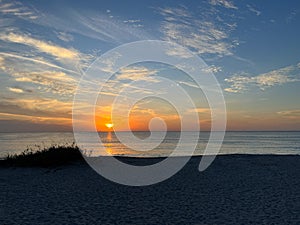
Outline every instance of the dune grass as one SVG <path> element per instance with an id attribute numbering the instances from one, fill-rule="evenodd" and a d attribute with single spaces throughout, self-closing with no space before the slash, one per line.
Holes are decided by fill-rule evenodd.
<path id="1" fill-rule="evenodd" d="M 64 165 L 69 164 L 73 162 L 80 161 L 84 161 L 83 157 L 78 146 L 77 147 L 74 143 L 70 145 L 56 145 L 49 148 L 45 148 L 37 150 L 27 149 L 20 154 L 8 155 L 5 159 L 0 162 L 2 166 L 10 166 L 33 167 L 47 167 Z"/>

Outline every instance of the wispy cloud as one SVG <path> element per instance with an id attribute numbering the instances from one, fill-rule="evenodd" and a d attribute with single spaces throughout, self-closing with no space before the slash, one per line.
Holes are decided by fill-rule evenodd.
<path id="1" fill-rule="evenodd" d="M 67 42 L 73 41 L 74 39 L 73 35 L 70 34 L 66 32 L 61 31 L 63 32 L 57 32 L 57 37 L 61 40 Z"/>
<path id="2" fill-rule="evenodd" d="M 5 67 L 4 63 L 5 59 L 0 55 L 0 69 L 3 70 L 5 69 Z"/>
<path id="3" fill-rule="evenodd" d="M 249 10 L 250 11 L 254 13 L 258 16 L 262 15 L 261 14 L 261 11 L 260 11 L 253 6 L 248 4 L 246 5 Z"/>
<path id="4" fill-rule="evenodd" d="M 231 1 L 227 0 L 211 0 L 209 1 L 211 5 L 220 6 L 231 9 L 237 9 L 239 8 L 235 6 Z"/>
<path id="5" fill-rule="evenodd" d="M 74 94 L 76 88 L 76 84 L 77 84 L 75 79 L 62 72 L 54 71 L 46 71 L 42 72 L 30 72 L 16 73 L 12 75 L 15 77 L 16 82 L 27 82 L 35 84 L 42 85 L 39 89 L 44 91 L 62 95 L 70 95 Z"/>
<path id="6" fill-rule="evenodd" d="M 69 49 L 58 46 L 52 43 L 36 39 L 26 35 L 11 33 L 7 33 L 9 34 L 1 34 L 0 39 L 5 41 L 26 45 L 35 48 L 40 51 L 44 53 L 49 54 L 59 59 L 63 59 L 76 60 L 79 58 L 79 52 L 73 49 Z"/>
<path id="7" fill-rule="evenodd" d="M 222 68 L 220 66 L 213 65 L 209 66 L 206 68 L 201 70 L 204 72 L 209 73 L 217 73 L 222 71 Z"/>
<path id="8" fill-rule="evenodd" d="M 157 70 L 151 70 L 145 67 L 125 67 L 127 68 L 122 68 L 117 74 L 117 80 L 121 80 L 119 81 L 125 80 L 134 81 L 136 80 L 150 82 L 158 82 L 158 81 L 153 75 L 157 74 Z"/>
<path id="9" fill-rule="evenodd" d="M 101 91 L 101 95 L 112 96 L 118 96 L 121 91 L 126 89 L 126 92 L 122 93 L 128 98 L 133 94 L 140 93 L 149 94 L 153 94 L 153 90 L 149 89 L 149 85 L 160 82 L 154 75 L 159 71 L 142 66 L 131 66 L 120 69 L 110 80 L 105 83 L 102 82 L 101 85 L 103 89 Z M 140 83 L 138 85 L 134 84 L 135 81 L 138 81 Z M 155 92 L 159 92 L 158 90 Z"/>
<path id="10" fill-rule="evenodd" d="M 194 109 L 190 109 L 186 112 L 191 113 L 195 112 L 200 113 L 210 113 L 211 112 L 210 108 L 192 108 Z"/>
<path id="11" fill-rule="evenodd" d="M 297 14 L 299 14 L 299 9 L 293 9 L 289 14 L 287 18 L 286 19 L 286 23 L 290 23 L 292 21 L 296 18 Z"/>
<path id="12" fill-rule="evenodd" d="M 26 61 L 30 62 L 34 64 L 41 65 L 57 69 L 68 72 L 69 73 L 75 74 L 79 74 L 79 72 L 62 67 L 52 63 L 46 60 L 41 58 L 42 57 L 37 58 L 33 57 L 26 57 L 18 54 L 12 53 L 0 52 L 0 70 L 1 69 L 7 72 L 9 71 L 9 68 L 7 67 L 11 66 L 13 66 L 8 63 L 9 60 L 7 60 L 13 58 L 21 61 L 14 61 L 14 63 L 20 65 L 24 64 L 24 61 Z M 3 57 L 1 57 L 2 54 Z M 4 63 L 5 60 L 5 65 Z"/>
<path id="13" fill-rule="evenodd" d="M 99 11 L 89 10 L 90 11 L 82 10 L 74 10 L 69 7 L 66 7 L 63 14 L 55 13 L 48 11 L 41 11 L 29 4 L 24 4 L 17 1 L 10 1 L 2 0 L 0 3 L 0 15 L 3 15 L 4 19 L 11 19 L 14 21 L 16 18 L 24 20 L 28 22 L 42 26 L 56 32 L 58 38 L 64 41 L 69 41 L 73 39 L 73 35 L 80 35 L 97 40 L 104 41 L 104 42 L 118 44 L 136 40 L 147 39 L 151 39 L 151 35 L 144 30 L 142 20 L 137 18 L 122 18 L 118 16 L 116 17 L 113 16 L 111 10 L 106 10 L 106 13 L 99 13 Z M 74 26 L 69 24 L 77 24 Z"/>
<path id="14" fill-rule="evenodd" d="M 290 119 L 300 119 L 300 109 L 295 109 L 297 110 L 292 110 L 280 111 L 276 113 L 283 117 Z"/>
<path id="15" fill-rule="evenodd" d="M 201 18 L 197 17 L 197 18 L 189 12 L 186 8 L 182 7 L 183 8 L 163 8 L 159 9 L 160 14 L 164 16 L 164 20 L 161 27 L 165 39 L 169 41 L 175 42 L 179 44 L 189 48 L 194 51 L 198 54 L 203 54 L 205 53 L 221 55 L 232 55 L 231 50 L 236 44 L 231 43 L 229 39 L 229 33 L 236 28 L 230 23 L 225 23 L 224 21 L 221 23 L 217 23 L 215 17 L 210 16 L 211 12 L 202 12 L 203 14 Z"/>
<path id="16" fill-rule="evenodd" d="M 8 89 L 12 92 L 19 93 L 23 93 L 24 92 L 23 89 L 15 87 L 9 87 Z"/>
<path id="17" fill-rule="evenodd" d="M 40 125 L 50 124 L 52 125 L 56 124 L 61 126 L 62 125 L 67 125 L 68 127 L 71 126 L 72 120 L 72 118 L 58 117 L 38 116 L 34 115 L 34 116 L 19 114 L 21 113 L 1 113 L 0 111 L 0 122 L 5 121 L 9 121 L 9 123 L 10 125 L 17 121 L 19 127 L 20 125 L 20 121 L 24 121 L 28 123 L 27 124 L 23 124 L 23 126 L 34 123 L 41 123 Z M 16 127 L 11 130 L 15 131 Z M 48 127 L 46 125 L 44 129 Z"/>
<path id="18" fill-rule="evenodd" d="M 27 116 L 50 117 L 55 118 L 59 117 L 64 118 L 71 118 L 71 112 L 72 102 L 66 102 L 60 101 L 56 99 L 44 98 L 27 99 L 13 98 L 2 98 L 0 102 L 0 113 L 5 113 L 21 115 Z"/>
<path id="19" fill-rule="evenodd" d="M 175 120 L 180 118 L 180 115 L 178 115 L 177 111 L 171 106 L 163 103 L 163 102 L 158 99 L 148 99 L 140 102 L 134 105 L 130 112 L 132 115 L 138 117 L 135 119 L 140 120 L 142 120 L 147 117 L 151 118 L 158 117 L 164 120 Z"/>
<path id="20" fill-rule="evenodd" d="M 118 19 L 114 18 L 111 14 L 100 14 L 93 11 L 76 11 L 69 9 L 64 12 L 64 14 L 59 16 L 49 13 L 45 13 L 40 16 L 39 20 L 35 20 L 34 22 L 45 27 L 49 27 L 64 32 L 68 33 L 79 34 L 86 37 L 105 42 L 110 43 L 118 44 L 136 40 L 147 39 L 152 38 L 146 31 L 141 29 L 142 27 L 142 21 L 136 19 L 126 20 Z M 76 26 L 70 26 L 70 23 L 74 24 L 75 22 Z"/>
<path id="21" fill-rule="evenodd" d="M 139 19 L 137 20 L 131 19 L 127 20 L 122 21 L 126 24 L 132 24 L 133 27 L 143 27 L 142 23 L 141 25 L 141 20 Z"/>
<path id="22" fill-rule="evenodd" d="M 14 1 L 16 2 L 10 1 L 5 1 L 5 0 L 0 2 L 0 12 L 2 15 L 18 17 L 19 18 L 25 19 L 34 20 L 38 18 L 38 16 L 35 12 L 34 9 L 31 9 L 25 6 L 20 2 Z"/>
<path id="23" fill-rule="evenodd" d="M 229 88 L 225 88 L 224 90 L 228 92 L 237 93 L 245 91 L 247 89 L 247 85 L 249 85 L 251 83 L 255 82 L 252 78 L 247 76 L 244 74 L 242 75 L 235 75 L 229 78 L 226 78 L 225 81 L 231 84 Z"/>
<path id="24" fill-rule="evenodd" d="M 69 70 L 55 65 L 47 62 L 42 59 L 39 60 L 7 53 L 3 53 L 2 64 L 0 61 L 0 71 L 2 71 L 13 78 L 9 80 L 14 81 L 12 85 L 13 88 L 18 87 L 19 89 L 17 82 L 26 83 L 26 86 L 30 86 L 34 90 L 38 90 L 39 94 L 45 93 L 49 93 L 61 95 L 70 96 L 74 94 L 79 76 L 75 71 Z M 11 92 L 17 92 L 16 90 L 10 89 Z"/>
<path id="25" fill-rule="evenodd" d="M 194 88 L 199 89 L 200 88 L 195 82 L 189 81 L 177 81 L 179 84 Z"/>
<path id="26" fill-rule="evenodd" d="M 49 66 L 66 71 L 73 73 L 78 73 L 86 68 L 95 57 L 94 55 L 90 54 L 83 53 L 71 47 L 63 47 L 46 40 L 39 38 L 20 32 L 8 32 L 4 31 L 0 33 L 0 40 L 4 41 L 0 49 L 5 51 L 0 53 L 3 57 L 7 58 L 8 57 L 18 59 L 23 61 L 26 60 L 36 64 L 37 63 Z M 19 62 L 17 65 L 21 65 Z"/>
<path id="27" fill-rule="evenodd" d="M 225 79 L 226 82 L 231 84 L 229 88 L 225 88 L 225 91 L 235 93 L 243 92 L 249 89 L 250 86 L 256 86 L 260 88 L 261 90 L 265 90 L 266 88 L 271 87 L 277 85 L 281 85 L 286 83 L 299 81 L 300 71 L 300 62 L 299 64 L 286 67 L 275 70 L 262 74 L 255 76 L 250 76 L 250 74 L 245 74 L 245 73 L 233 75 L 232 77 L 228 78 Z"/>

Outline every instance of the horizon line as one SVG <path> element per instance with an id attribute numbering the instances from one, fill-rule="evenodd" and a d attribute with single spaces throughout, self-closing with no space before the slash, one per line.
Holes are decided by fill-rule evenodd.
<path id="1" fill-rule="evenodd" d="M 225 132 L 300 132 L 300 130 L 225 130 Z M 0 133 L 75 133 L 72 131 L 0 131 Z M 135 131 L 127 130 L 122 130 L 118 131 L 96 131 L 99 133 L 106 133 L 113 132 L 111 133 L 122 132 L 164 132 L 163 130 L 159 131 L 159 130 L 152 131 L 148 130 L 133 130 Z M 177 130 L 169 130 L 165 132 L 169 132 L 211 132 L 222 132 L 224 131 L 220 131 L 202 130 L 198 131 L 192 130 L 187 130 L 183 131 Z M 82 132 L 96 132 L 94 131 L 79 131 Z"/>

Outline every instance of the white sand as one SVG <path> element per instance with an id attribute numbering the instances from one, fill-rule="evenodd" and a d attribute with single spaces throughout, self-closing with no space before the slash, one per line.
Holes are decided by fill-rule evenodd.
<path id="1" fill-rule="evenodd" d="M 215 162 L 205 172 L 199 173 L 197 168 L 200 158 L 194 157 L 183 170 L 167 181 L 149 187 L 131 187 L 119 185 L 106 180 L 97 174 L 84 164 L 78 164 L 49 169 L 39 168 L 0 168 L 1 189 L 0 214 L 0 224 L 221 224 L 239 224 L 244 223 L 267 224 L 276 223 L 295 224 L 300 223 L 300 156 L 218 156 Z"/>

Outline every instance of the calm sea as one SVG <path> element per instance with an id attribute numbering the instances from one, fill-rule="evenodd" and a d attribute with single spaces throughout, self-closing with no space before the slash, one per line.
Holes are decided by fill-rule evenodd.
<path id="1" fill-rule="evenodd" d="M 300 132 L 227 132 L 226 134 L 219 154 L 300 154 Z M 0 157 L 2 158 L 9 154 L 20 153 L 27 148 L 35 150 L 52 146 L 53 145 L 67 145 L 74 142 L 74 137 L 72 133 L 65 132 L 61 133 L 48 133 L 0 133 Z M 91 150 L 91 152 L 96 152 L 104 155 L 108 152 L 114 155 L 121 155 L 141 157 L 149 157 L 166 156 L 170 154 L 177 145 L 180 137 L 180 132 L 167 132 L 161 143 L 152 150 L 150 151 L 135 151 L 129 148 L 124 144 L 121 143 L 114 133 L 99 133 L 99 136 L 105 148 L 99 149 L 99 144 L 89 140 L 89 135 L 87 135 L 85 146 L 86 146 L 86 150 Z M 189 139 L 184 141 L 182 145 L 183 147 L 179 155 L 185 155 L 185 151 L 192 148 L 192 142 L 197 141 L 196 148 L 194 154 L 199 155 L 203 154 L 205 148 L 210 134 L 209 132 L 201 132 L 199 138 L 196 132 L 188 132 Z M 142 140 L 146 140 L 150 133 L 146 132 L 134 132 L 134 135 Z M 130 138 L 130 132 L 119 132 L 118 136 L 125 140 Z"/>

